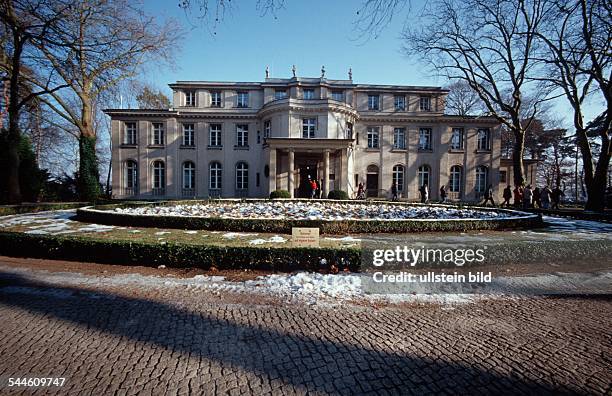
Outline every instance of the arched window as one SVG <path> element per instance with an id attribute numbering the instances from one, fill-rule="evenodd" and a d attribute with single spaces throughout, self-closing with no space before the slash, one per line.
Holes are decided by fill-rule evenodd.
<path id="1" fill-rule="evenodd" d="M 137 162 L 133 160 L 127 160 L 125 163 L 125 195 L 137 195 L 138 177 L 138 171 Z"/>
<path id="2" fill-rule="evenodd" d="M 218 162 L 212 162 L 209 166 L 209 189 L 214 190 L 220 190 L 222 185 L 222 165 Z"/>
<path id="3" fill-rule="evenodd" d="M 244 162 L 239 162 L 236 166 L 236 189 L 239 190 L 244 190 L 248 189 L 248 164 Z"/>
<path id="4" fill-rule="evenodd" d="M 152 178 L 153 186 L 153 195 L 165 195 L 165 187 L 166 183 L 165 178 L 165 165 L 163 161 L 159 160 L 153 162 L 153 180 Z"/>
<path id="5" fill-rule="evenodd" d="M 476 184 L 475 189 L 477 193 L 483 193 L 486 191 L 488 180 L 488 169 L 485 165 L 481 165 L 476 168 Z"/>
<path id="6" fill-rule="evenodd" d="M 190 161 L 186 161 L 183 165 L 183 183 L 182 188 L 185 190 L 191 190 L 195 189 L 196 171 L 195 164 Z M 191 195 L 193 194 L 188 194 Z"/>
<path id="7" fill-rule="evenodd" d="M 450 168 L 449 189 L 450 192 L 459 193 L 461 190 L 462 170 L 461 166 L 457 165 L 455 165 Z"/>
<path id="8" fill-rule="evenodd" d="M 393 168 L 393 179 L 392 179 L 396 186 L 398 192 L 402 192 L 404 189 L 404 179 L 405 169 L 403 165 L 395 165 Z"/>
<path id="9" fill-rule="evenodd" d="M 418 172 L 419 188 L 426 184 L 430 187 L 431 187 L 430 179 L 431 169 L 429 165 L 423 165 L 418 168 Z"/>

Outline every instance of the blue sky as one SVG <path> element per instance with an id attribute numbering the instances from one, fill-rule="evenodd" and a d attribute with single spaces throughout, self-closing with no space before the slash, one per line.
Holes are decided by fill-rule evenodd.
<path id="1" fill-rule="evenodd" d="M 419 64 L 417 57 L 411 57 L 402 52 L 400 34 L 405 21 L 405 12 L 394 18 L 377 39 L 359 40 L 354 28 L 356 13 L 362 3 L 360 0 L 286 0 L 285 8 L 277 11 L 277 19 L 270 15 L 262 16 L 256 9 L 256 0 L 234 0 L 235 5 L 215 30 L 215 34 L 201 21 L 187 14 L 177 6 L 178 1 L 156 0 L 145 0 L 146 11 L 164 18 L 171 15 L 189 29 L 176 59 L 176 68 L 150 66 L 143 80 L 171 94 L 167 84 L 179 80 L 246 81 L 262 81 L 265 75 L 265 66 L 269 65 L 272 77 L 291 77 L 291 65 L 296 64 L 298 76 L 319 77 L 321 65 L 325 65 L 327 78 L 346 79 L 349 66 L 353 68 L 353 80 L 358 83 L 445 86 L 447 81 L 432 74 L 426 65 Z M 554 108 L 554 115 L 566 119 L 565 125 L 571 128 L 571 114 L 565 100 L 558 100 Z M 587 121 L 600 111 L 600 99 L 593 99 L 593 105 L 587 107 L 585 113 Z M 413 0 L 411 12 L 413 16 L 419 12 L 423 1 Z"/>

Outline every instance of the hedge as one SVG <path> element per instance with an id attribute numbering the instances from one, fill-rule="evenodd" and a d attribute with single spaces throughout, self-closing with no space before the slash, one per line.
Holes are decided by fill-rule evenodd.
<path id="1" fill-rule="evenodd" d="M 82 261 L 94 261 L 100 263 L 149 266 L 156 267 L 162 264 L 180 268 L 192 267 L 206 269 L 213 267 L 220 269 L 251 269 L 289 272 L 299 270 L 308 270 L 315 271 L 320 269 L 320 259 L 325 258 L 328 264 L 334 263 L 347 265 L 351 271 L 359 271 L 361 254 L 358 249 L 280 247 L 276 248 L 256 247 L 229 247 L 210 245 L 198 245 L 169 242 L 165 244 L 116 240 L 103 240 L 79 237 L 33 235 L 15 232 L 0 232 L 0 254 L 9 256 Z"/>
<path id="2" fill-rule="evenodd" d="M 331 190 L 328 195 L 328 199 L 335 200 L 348 200 L 349 198 L 347 192 L 340 190 Z"/>
<path id="3" fill-rule="evenodd" d="M 289 191 L 285 190 L 275 190 L 270 193 L 270 199 L 287 198 L 291 198 Z"/>
<path id="4" fill-rule="evenodd" d="M 39 212 L 43 211 L 56 210 L 73 209 L 81 207 L 88 205 L 88 203 L 68 202 L 64 203 L 39 203 L 16 205 L 10 205 L 0 206 L 0 216 L 15 215 L 15 214 L 28 213 Z"/>
<path id="5" fill-rule="evenodd" d="M 395 233 L 453 231 L 462 232 L 473 230 L 490 230 L 521 229 L 538 227 L 543 225 L 541 215 L 528 215 L 521 217 L 498 219 L 485 219 L 419 220 L 327 220 L 265 219 L 230 219 L 214 217 L 210 218 L 202 217 L 137 215 L 111 212 L 118 205 L 104 205 L 96 207 L 103 210 L 97 210 L 91 207 L 77 209 L 77 220 L 101 224 L 125 226 L 189 229 L 202 229 L 224 231 L 262 232 L 290 234 L 293 227 L 318 227 L 321 234 L 374 233 Z M 178 203 L 170 201 L 158 204 L 165 205 Z M 124 205 L 129 206 L 144 205 L 141 203 Z"/>

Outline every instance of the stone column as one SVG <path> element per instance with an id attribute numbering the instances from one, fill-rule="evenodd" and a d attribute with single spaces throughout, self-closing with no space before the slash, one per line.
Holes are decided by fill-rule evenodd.
<path id="1" fill-rule="evenodd" d="M 330 168 L 329 170 L 330 164 L 330 154 L 329 150 L 324 150 L 324 170 L 323 181 L 324 183 L 322 187 L 323 189 L 323 198 L 327 198 L 329 191 L 330 182 L 329 180 Z"/>
<path id="2" fill-rule="evenodd" d="M 288 188 L 290 195 L 291 198 L 294 198 L 294 151 L 293 149 L 289 149 L 288 156 Z"/>
<path id="3" fill-rule="evenodd" d="M 347 149 L 341 149 L 340 152 L 340 189 L 348 193 L 348 162 Z"/>
<path id="4" fill-rule="evenodd" d="M 269 164 L 268 162 L 269 168 L 269 193 L 270 193 L 276 190 L 276 172 L 277 174 L 276 165 L 276 149 L 270 147 L 269 152 Z"/>

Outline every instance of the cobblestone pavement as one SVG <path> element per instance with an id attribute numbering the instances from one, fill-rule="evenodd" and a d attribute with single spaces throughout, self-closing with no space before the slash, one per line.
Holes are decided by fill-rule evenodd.
<path id="1" fill-rule="evenodd" d="M 102 288 L 98 287 L 80 288 L 43 284 L 20 275 L 0 273 L 0 394 L 31 394 L 33 390 L 6 388 L 7 377 L 51 376 L 68 378 L 63 388 L 37 389 L 36 394 L 52 393 L 105 395 L 110 394 L 422 394 L 436 393 L 459 394 L 610 394 L 612 390 L 612 301 L 609 296 L 501 299 L 456 305 L 361 306 L 356 304 L 344 304 L 339 307 L 309 306 L 265 299 L 171 288 L 148 289 L 144 287 Z"/>

